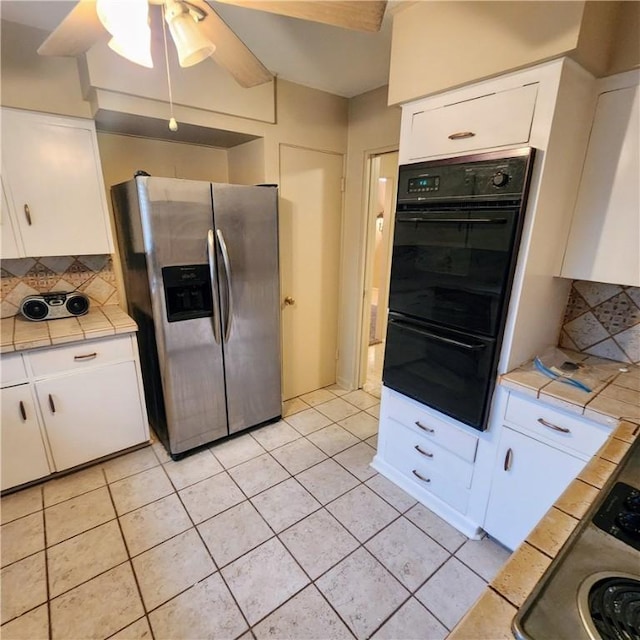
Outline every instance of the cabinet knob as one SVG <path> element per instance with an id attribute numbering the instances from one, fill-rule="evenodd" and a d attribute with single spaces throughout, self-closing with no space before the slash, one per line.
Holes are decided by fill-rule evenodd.
<path id="1" fill-rule="evenodd" d="M 563 433 L 571 433 L 570 429 L 556 425 L 547 421 L 542 418 L 538 418 L 537 421 L 540 424 L 550 429 Z"/>
<path id="2" fill-rule="evenodd" d="M 430 483 L 432 481 L 428 478 L 426 478 L 420 474 L 417 470 L 413 469 L 412 472 L 417 478 L 426 483 Z"/>
<path id="3" fill-rule="evenodd" d="M 504 471 L 509 471 L 512 465 L 513 457 L 513 451 L 510 447 L 506 453 L 504 463 Z"/>
<path id="4" fill-rule="evenodd" d="M 455 140 L 466 139 L 470 138 L 475 137 L 476 133 L 469 131 L 462 131 L 460 132 L 456 132 L 449 135 L 448 138 L 451 140 Z"/>
<path id="5" fill-rule="evenodd" d="M 56 412 L 56 408 L 53 397 L 51 394 L 48 394 L 48 396 L 49 406 L 52 414 L 55 414 Z"/>
<path id="6" fill-rule="evenodd" d="M 29 205 L 25 203 L 24 207 L 24 211 L 27 222 L 30 227 L 32 224 L 32 220 Z"/>
<path id="7" fill-rule="evenodd" d="M 284 304 L 288 306 L 291 306 L 295 304 L 295 300 L 293 297 L 289 296 L 288 296 L 284 298 Z"/>
<path id="8" fill-rule="evenodd" d="M 27 416 L 25 406 L 23 401 L 19 401 L 19 407 L 20 413 L 22 420 L 26 422 L 27 420 Z"/>

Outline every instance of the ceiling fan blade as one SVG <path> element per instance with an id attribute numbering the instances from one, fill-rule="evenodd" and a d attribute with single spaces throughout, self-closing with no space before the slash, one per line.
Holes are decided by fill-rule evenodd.
<path id="1" fill-rule="evenodd" d="M 310 21 L 323 23 L 344 28 L 361 31 L 376 32 L 380 30 L 386 4 L 386 0 L 256 0 L 218 0 L 223 3 L 255 9 Z"/>
<path id="2" fill-rule="evenodd" d="M 205 36 L 217 46 L 211 57 L 221 66 L 228 70 L 240 85 L 247 88 L 263 84 L 272 80 L 273 75 L 260 61 L 231 29 L 204 0 L 188 0 L 194 5 L 200 9 L 206 14 L 206 18 L 198 26 Z"/>
<path id="3" fill-rule="evenodd" d="M 76 56 L 85 52 L 97 41 L 108 36 L 97 15 L 95 0 L 80 0 L 73 9 L 50 35 L 38 49 L 37 54 L 45 56 Z"/>

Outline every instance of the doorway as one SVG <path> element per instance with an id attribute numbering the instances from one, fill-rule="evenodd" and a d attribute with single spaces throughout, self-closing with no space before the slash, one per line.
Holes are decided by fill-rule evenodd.
<path id="1" fill-rule="evenodd" d="M 342 221 L 342 199 L 343 155 L 285 145 L 280 145 L 280 249 L 281 263 L 283 400 L 289 399 L 335 383 L 338 340 L 338 307 Z"/>
<path id="2" fill-rule="evenodd" d="M 373 395 L 379 396 L 382 382 L 382 369 L 384 357 L 393 233 L 399 156 L 397 151 L 373 155 L 369 157 L 368 202 L 366 233 L 364 281 L 364 301 L 362 319 L 359 386 Z"/>

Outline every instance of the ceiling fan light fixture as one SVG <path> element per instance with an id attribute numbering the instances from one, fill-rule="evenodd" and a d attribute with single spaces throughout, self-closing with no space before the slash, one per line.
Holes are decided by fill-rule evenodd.
<path id="1" fill-rule="evenodd" d="M 195 65 L 211 55 L 215 50 L 215 45 L 206 38 L 200 31 L 195 20 L 192 16 L 189 8 L 185 2 L 169 1 L 166 6 L 165 16 L 170 32 L 178 53 L 180 67 L 187 67 Z"/>
<path id="2" fill-rule="evenodd" d="M 108 44 L 111 49 L 132 62 L 150 68 L 154 67 L 151 55 L 151 31 L 149 21 L 149 6 L 147 0 L 97 0 L 96 7 L 97 13 L 101 23 L 112 36 Z"/>

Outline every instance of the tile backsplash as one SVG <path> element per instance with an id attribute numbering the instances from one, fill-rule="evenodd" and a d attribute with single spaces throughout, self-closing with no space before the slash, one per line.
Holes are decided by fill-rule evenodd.
<path id="1" fill-rule="evenodd" d="M 8 259 L 2 261 L 0 302 L 1 318 L 17 315 L 20 303 L 25 296 L 53 291 L 66 291 L 77 290 L 88 296 L 92 305 L 99 306 L 110 304 L 118 304 L 119 298 L 111 255 L 91 255 L 87 256 L 63 256 L 32 258 Z"/>
<path id="2" fill-rule="evenodd" d="M 640 288 L 585 281 L 573 281 L 566 309 L 560 337 L 560 346 L 597 356 L 627 362 L 640 363 Z"/>

